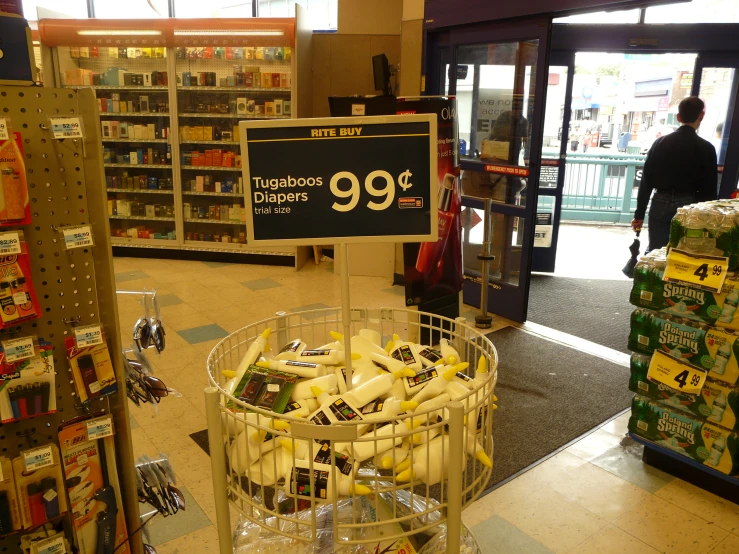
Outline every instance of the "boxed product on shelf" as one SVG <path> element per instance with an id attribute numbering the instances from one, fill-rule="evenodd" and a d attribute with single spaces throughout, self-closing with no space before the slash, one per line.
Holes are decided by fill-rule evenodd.
<path id="1" fill-rule="evenodd" d="M 181 153 L 181 162 L 183 166 L 227 167 L 233 167 L 237 168 L 241 167 L 241 155 L 230 151 L 225 151 L 221 149 L 207 149 L 201 152 L 196 150 Z"/>
<path id="2" fill-rule="evenodd" d="M 69 51 L 71 59 L 84 58 L 101 58 L 124 59 L 147 58 L 166 58 L 166 47 L 146 47 L 139 49 L 133 49 L 133 56 L 128 55 L 131 49 L 116 47 L 99 48 L 94 47 L 71 47 Z"/>
<path id="3" fill-rule="evenodd" d="M 106 188 L 110 189 L 133 190 L 173 190 L 173 181 L 172 177 L 161 177 L 144 175 L 129 175 L 129 171 L 125 170 L 119 175 L 106 175 Z"/>
<path id="4" fill-rule="evenodd" d="M 4 424 L 14 421 L 31 418 L 56 412 L 57 407 L 55 389 L 55 375 L 52 344 L 39 338 L 33 342 L 32 356 L 8 362 L 9 358 L 18 355 L 18 350 L 11 344 L 6 345 L 13 350 L 7 353 L 4 348 L 0 348 L 0 418 Z"/>
<path id="5" fill-rule="evenodd" d="M 656 350 L 709 372 L 708 376 L 713 379 L 734 385 L 739 383 L 739 365 L 737 361 L 739 354 L 739 335 L 720 329 L 709 327 L 693 321 L 681 319 L 668 315 L 639 308 L 632 313 L 628 347 L 632 352 L 651 354 Z"/>
<path id="6" fill-rule="evenodd" d="M 116 120 L 105 120 L 101 122 L 101 132 L 103 139 L 116 139 L 120 138 L 148 140 L 149 139 L 163 139 L 169 137 L 169 128 L 164 121 L 157 121 L 153 123 L 146 123 L 142 124 Z"/>
<path id="7" fill-rule="evenodd" d="M 134 226 L 136 227 L 118 228 L 111 228 L 111 236 L 125 238 L 147 239 L 168 240 L 176 240 L 176 235 L 175 230 L 171 230 L 155 229 L 144 226 Z"/>
<path id="8" fill-rule="evenodd" d="M 686 413 L 663 404 L 652 401 L 637 394 L 632 401 L 632 411 L 628 426 L 631 432 L 660 446 L 671 450 L 730 476 L 739 476 L 739 435 L 713 423 L 699 420 Z"/>
<path id="9" fill-rule="evenodd" d="M 104 163 L 112 163 L 136 165 L 168 165 L 168 153 L 172 150 L 169 144 L 166 148 L 160 147 L 138 148 L 126 151 L 118 147 L 105 147 L 103 152 L 104 154 Z"/>
<path id="10" fill-rule="evenodd" d="M 114 113 L 114 114 L 133 113 L 159 113 L 166 114 L 169 110 L 169 103 L 159 98 L 151 98 L 147 95 L 138 95 L 130 99 L 122 98 L 120 93 L 112 93 L 108 96 L 104 96 L 98 97 L 98 104 L 99 112 L 103 114 Z M 167 93 L 158 93 L 160 97 Z"/>
<path id="11" fill-rule="evenodd" d="M 108 199 L 108 216 L 137 217 L 143 217 L 152 218 L 165 217 L 174 218 L 174 209 L 173 205 L 152 204 L 126 199 Z"/>
<path id="12" fill-rule="evenodd" d="M 685 411 L 700 419 L 704 419 L 733 431 L 739 431 L 739 387 L 734 387 L 718 381 L 707 379 L 699 395 L 687 394 L 657 382 L 650 381 L 647 377 L 651 356 L 639 354 L 632 354 L 630 364 L 630 372 L 629 389 L 638 394 L 676 409 Z"/>

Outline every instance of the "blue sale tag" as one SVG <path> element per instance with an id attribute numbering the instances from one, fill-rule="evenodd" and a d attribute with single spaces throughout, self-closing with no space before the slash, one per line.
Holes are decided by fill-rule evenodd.
<path id="1" fill-rule="evenodd" d="M 50 118 L 51 131 L 53 139 L 83 138 L 82 130 L 82 126 L 78 117 L 70 117 L 68 118 Z"/>
<path id="2" fill-rule="evenodd" d="M 6 341 L 2 341 L 3 350 L 5 355 L 6 361 L 10 363 L 19 361 L 33 357 L 35 353 L 33 336 L 17 338 Z"/>
<path id="3" fill-rule="evenodd" d="M 90 326 L 75 328 L 75 334 L 76 344 L 78 348 L 89 346 L 92 346 L 103 343 L 103 337 L 100 325 L 90 325 Z"/>

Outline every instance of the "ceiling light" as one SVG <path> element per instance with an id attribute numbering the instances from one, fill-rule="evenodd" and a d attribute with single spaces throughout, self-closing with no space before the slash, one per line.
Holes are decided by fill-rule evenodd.
<path id="1" fill-rule="evenodd" d="M 278 30 L 174 30 L 174 36 L 283 36 L 285 32 Z"/>
<path id="2" fill-rule="evenodd" d="M 77 32 L 78 35 L 85 36 L 143 36 L 141 35 L 150 36 L 158 36 L 162 35 L 162 31 L 158 30 L 96 30 L 90 29 L 88 30 L 81 30 Z"/>

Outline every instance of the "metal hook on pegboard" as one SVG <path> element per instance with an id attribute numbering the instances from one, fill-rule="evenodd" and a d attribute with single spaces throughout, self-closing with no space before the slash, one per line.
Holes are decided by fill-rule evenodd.
<path id="1" fill-rule="evenodd" d="M 20 438 L 25 438 L 27 443 L 28 443 L 29 448 L 33 448 L 33 444 L 30 437 L 36 433 L 36 429 L 34 428 L 30 428 L 28 429 L 23 431 L 19 431 L 15 434 Z"/>
<path id="2" fill-rule="evenodd" d="M 74 408 L 79 411 L 81 411 L 85 414 L 88 415 L 92 413 L 91 403 L 93 402 L 89 399 L 79 404 L 74 404 Z"/>
<path id="3" fill-rule="evenodd" d="M 66 317 L 62 319 L 63 323 L 70 325 L 76 325 L 76 324 L 81 322 L 81 317 L 80 315 L 76 315 L 68 319 L 67 317 Z"/>

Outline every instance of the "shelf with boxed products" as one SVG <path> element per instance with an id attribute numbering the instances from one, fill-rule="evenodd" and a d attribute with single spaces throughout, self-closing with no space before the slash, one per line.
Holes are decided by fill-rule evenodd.
<path id="1" fill-rule="evenodd" d="M 169 143 L 168 139 L 153 139 L 119 138 L 103 138 L 102 142 L 127 143 Z"/>
<path id="2" fill-rule="evenodd" d="M 152 112 L 102 112 L 102 111 L 98 114 L 102 117 L 118 116 L 133 117 L 170 117 L 170 113 Z"/>
<path id="3" fill-rule="evenodd" d="M 178 85 L 177 90 L 181 92 L 195 93 L 200 92 L 211 92 L 215 93 L 234 92 L 267 93 L 284 93 L 289 94 L 293 90 L 289 87 L 270 87 L 266 88 L 256 87 L 226 86 L 201 86 L 197 85 L 193 86 L 186 86 Z"/>
<path id="4" fill-rule="evenodd" d="M 66 85 L 62 88 L 78 88 L 82 87 L 86 88 L 90 88 L 94 90 L 126 91 L 168 91 L 168 86 L 161 86 L 157 85 L 147 86 L 125 86 L 121 85 L 115 86 L 113 85 L 109 86 L 105 85 L 99 86 L 71 85 Z"/>
<path id="5" fill-rule="evenodd" d="M 229 220 L 207 219 L 199 219 L 188 218 L 184 219 L 185 223 L 197 223 L 214 224 L 237 225 L 241 226 L 245 225 L 245 221 L 235 220 Z"/>
<path id="6" fill-rule="evenodd" d="M 176 218 L 172 217 L 156 217 L 134 216 L 110 215 L 109 214 L 109 219 L 126 220 L 136 220 L 159 221 L 169 221 L 174 222 Z"/>
<path id="7" fill-rule="evenodd" d="M 207 196 L 226 197 L 241 198 L 243 201 L 243 193 L 239 192 L 220 192 L 198 191 L 187 191 L 183 190 L 182 193 L 183 196 Z"/>
<path id="8" fill-rule="evenodd" d="M 182 165 L 180 169 L 187 170 L 210 171 L 222 171 L 241 172 L 243 168 L 239 167 L 232 167 L 210 166 L 202 166 Z"/>
<path id="9" fill-rule="evenodd" d="M 116 188 L 107 188 L 106 191 L 115 193 L 138 194 L 165 194 L 170 195 L 175 194 L 173 190 L 147 189 L 138 189 Z"/>
<path id="10" fill-rule="evenodd" d="M 183 113 L 177 114 L 181 117 L 198 118 L 226 118 L 249 119 L 289 119 L 292 117 L 288 115 L 271 115 L 263 114 L 253 115 L 233 113 L 200 113 L 194 112 L 192 113 Z"/>
<path id="11" fill-rule="evenodd" d="M 136 164 L 114 163 L 105 163 L 104 166 L 106 168 L 137 168 L 160 169 L 172 169 L 172 165 L 160 164 Z"/>
<path id="12" fill-rule="evenodd" d="M 229 140 L 182 140 L 179 144 L 185 145 L 189 144 L 198 145 L 213 145 L 236 146 L 240 146 L 240 142 Z"/>

